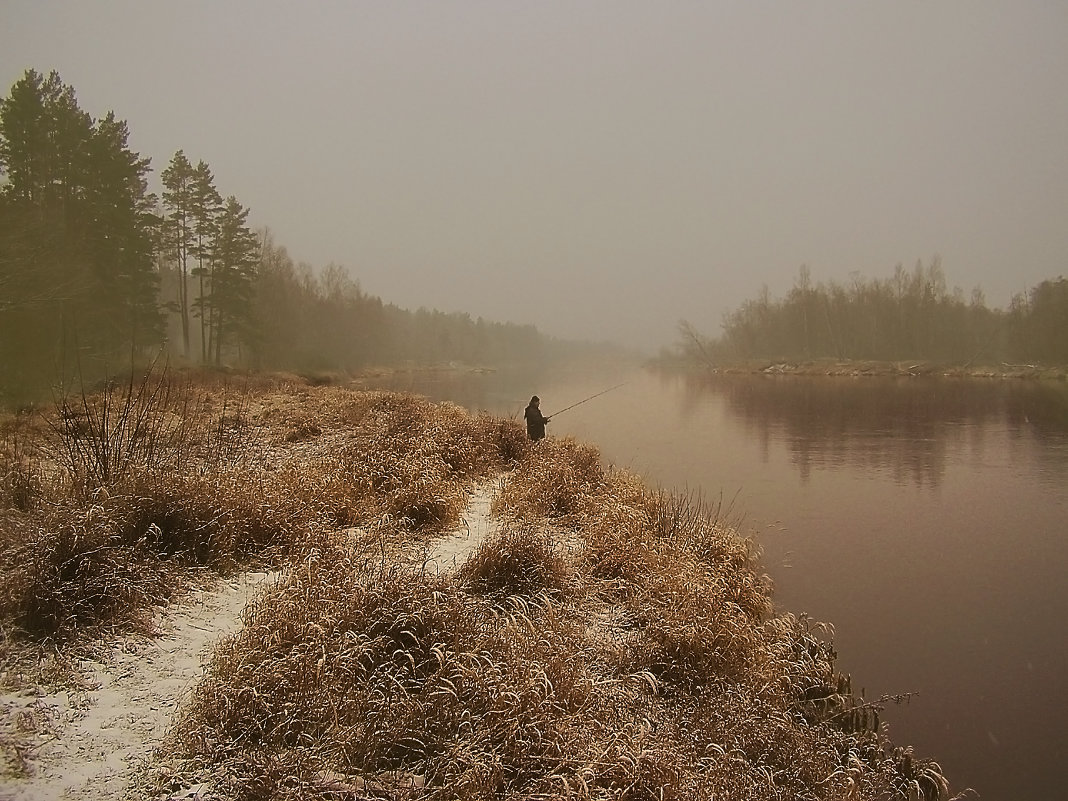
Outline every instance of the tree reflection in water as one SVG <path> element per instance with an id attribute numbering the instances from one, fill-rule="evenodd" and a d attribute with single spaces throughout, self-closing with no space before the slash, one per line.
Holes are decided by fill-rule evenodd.
<path id="1" fill-rule="evenodd" d="M 1007 426 L 1011 440 L 1033 437 L 1057 440 L 1068 433 L 1068 384 L 1033 381 L 942 378 L 861 377 L 706 374 L 686 377 L 683 414 L 697 412 L 708 394 L 722 395 L 731 413 L 767 448 L 771 439 L 784 442 L 803 482 L 808 482 L 815 467 L 824 466 L 875 472 L 892 478 L 896 482 L 937 488 L 945 473 L 949 452 L 965 449 L 979 456 L 984 450 L 984 441 L 990 427 Z M 1068 461 L 1068 447 L 1039 448 L 1039 453 L 1062 464 Z"/>

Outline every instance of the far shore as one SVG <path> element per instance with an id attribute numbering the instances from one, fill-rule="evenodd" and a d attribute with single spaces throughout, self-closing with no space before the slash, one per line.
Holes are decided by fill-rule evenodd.
<path id="1" fill-rule="evenodd" d="M 1032 364 L 954 365 L 922 360 L 891 361 L 817 359 L 805 361 L 773 360 L 752 360 L 744 362 L 716 364 L 695 363 L 683 364 L 659 363 L 660 365 L 692 371 L 720 374 L 753 374 L 852 377 L 870 376 L 931 377 L 997 379 L 1018 379 L 1068 381 L 1068 367 Z"/>

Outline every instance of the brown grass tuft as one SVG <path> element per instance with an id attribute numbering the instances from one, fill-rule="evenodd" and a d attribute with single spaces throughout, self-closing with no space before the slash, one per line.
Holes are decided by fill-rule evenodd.
<path id="1" fill-rule="evenodd" d="M 549 438 L 537 443 L 525 453 L 499 498 L 495 509 L 502 515 L 519 518 L 550 518 L 565 524 L 569 519 L 575 519 L 593 505 L 593 499 L 604 487 L 605 478 L 597 449 L 568 438 L 563 439 Z"/>
<path id="2" fill-rule="evenodd" d="M 462 586 L 477 594 L 515 596 L 533 598 L 544 593 L 555 594 L 562 592 L 574 579 L 559 546 L 547 532 L 529 527 L 506 526 L 494 536 L 484 541 L 459 571 L 459 580 Z"/>

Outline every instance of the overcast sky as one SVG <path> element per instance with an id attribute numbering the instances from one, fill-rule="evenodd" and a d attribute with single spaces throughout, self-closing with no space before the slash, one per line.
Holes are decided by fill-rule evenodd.
<path id="1" fill-rule="evenodd" d="M 1061 0 L 887 0 L 883 2 L 587 2 L 580 0 L 377 2 L 208 2 L 0 0 L 0 79 L 4 96 L 27 68 L 58 71 L 95 118 L 111 110 L 131 126 L 131 148 L 151 158 L 157 177 L 177 149 L 212 166 L 222 195 L 234 194 L 299 262 L 345 265 L 367 291 L 406 308 L 423 306 L 534 325 L 555 336 L 622 340 L 654 349 L 673 340 L 680 317 L 714 334 L 724 313 L 768 287 L 773 296 L 785 295 L 806 263 L 815 281 L 846 281 L 853 270 L 871 279 L 940 255 L 949 286 L 983 287 L 990 305 L 1004 307 L 1012 294 L 1068 272 L 1068 4 Z"/>

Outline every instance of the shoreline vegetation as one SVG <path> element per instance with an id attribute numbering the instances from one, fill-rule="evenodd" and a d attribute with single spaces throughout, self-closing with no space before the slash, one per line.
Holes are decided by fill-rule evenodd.
<path id="1" fill-rule="evenodd" d="M 673 348 L 660 353 L 661 364 L 705 366 L 722 372 L 724 365 L 737 365 L 743 372 L 762 362 L 761 370 L 815 374 L 937 374 L 983 377 L 1065 377 L 1068 353 L 1065 325 L 1068 320 L 1068 278 L 1048 279 L 1013 297 L 1007 309 L 988 308 L 982 288 L 976 287 L 968 300 L 960 288 L 949 289 L 938 257 L 925 266 L 919 262 L 910 273 L 899 264 L 891 277 L 869 279 L 855 272 L 848 283 L 814 282 L 807 266 L 802 266 L 793 288 L 783 297 L 773 298 L 767 289 L 724 316 L 717 336 L 707 336 L 687 321 L 679 322 L 679 339 Z"/>
<path id="2" fill-rule="evenodd" d="M 865 699 L 837 667 L 832 627 L 777 608 L 755 543 L 731 527 L 716 504 L 651 488 L 630 472 L 605 467 L 595 446 L 556 436 L 531 445 L 518 423 L 408 394 L 313 385 L 296 377 L 257 375 L 237 380 L 212 372 L 172 374 L 162 370 L 111 383 L 36 413 L 5 416 L 0 423 L 0 688 L 6 699 L 79 688 L 85 658 L 109 659 L 109 644 L 130 633 L 154 635 L 160 610 L 209 577 L 269 569 L 279 576 L 246 606 L 241 630 L 219 639 L 202 679 L 184 696 L 166 735 L 139 772 L 130 797 L 238 799 L 328 798 L 515 799 L 948 799 L 952 791 L 938 764 L 895 742 L 879 712 L 906 697 Z M 39 742 L 62 735 L 64 722 L 45 705 L 22 707 L 0 705 L 0 783 L 16 789 L 32 781 Z M 441 573 L 426 567 L 435 543 L 460 525 L 473 488 L 496 485 L 493 529 L 457 569 Z"/>
<path id="3" fill-rule="evenodd" d="M 650 362 L 658 368 L 717 374 L 753 374 L 842 377 L 926 377 L 1068 381 L 1068 366 L 1033 364 L 958 365 L 918 360 L 891 361 L 820 359 L 797 361 L 764 359 L 735 362 L 712 363 L 663 357 Z"/>

